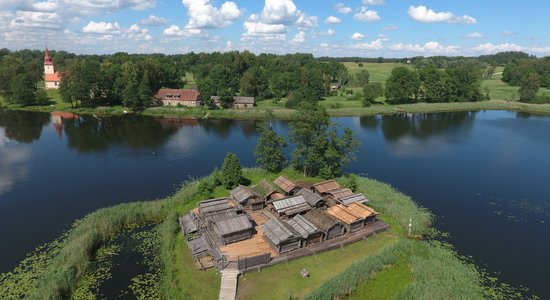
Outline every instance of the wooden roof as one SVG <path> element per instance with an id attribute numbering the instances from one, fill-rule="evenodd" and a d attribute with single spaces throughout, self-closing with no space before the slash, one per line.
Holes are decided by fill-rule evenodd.
<path id="1" fill-rule="evenodd" d="M 218 211 L 225 210 L 234 206 L 229 202 L 227 198 L 215 198 L 217 199 L 213 199 L 205 200 L 199 203 L 199 207 L 200 211 L 202 214 L 215 212 Z"/>
<path id="2" fill-rule="evenodd" d="M 270 196 L 272 200 L 277 200 L 284 199 L 286 196 L 284 194 L 277 192 L 274 193 L 270 195 Z"/>
<path id="3" fill-rule="evenodd" d="M 298 238 L 301 236 L 296 232 L 286 223 L 280 221 L 276 219 L 271 219 L 262 225 L 262 229 L 264 236 L 268 238 L 273 244 L 278 245 L 286 241 Z"/>
<path id="4" fill-rule="evenodd" d="M 196 232 L 198 229 L 197 225 L 191 214 L 187 214 L 179 218 L 179 222 L 183 229 L 185 234 Z"/>
<path id="5" fill-rule="evenodd" d="M 251 188 L 259 195 L 265 198 L 272 194 L 277 192 L 277 190 L 268 182 L 265 179 L 263 180 Z"/>
<path id="6" fill-rule="evenodd" d="M 287 193 L 291 192 L 291 191 L 297 187 L 295 183 L 283 176 L 279 176 L 274 182 L 277 186 Z"/>
<path id="7" fill-rule="evenodd" d="M 339 224 L 336 220 L 331 217 L 329 217 L 326 213 L 319 209 L 315 209 L 308 212 L 304 215 L 305 219 L 309 221 L 323 232 L 326 232 L 335 225 Z"/>
<path id="8" fill-rule="evenodd" d="M 351 189 L 347 188 L 341 188 L 333 190 L 331 190 L 326 192 L 326 193 L 331 195 L 335 198 L 333 199 L 340 199 L 346 197 L 348 197 L 354 195 L 353 191 Z"/>
<path id="9" fill-rule="evenodd" d="M 366 218 L 372 216 L 377 215 L 377 212 L 373 209 L 363 204 L 357 202 L 353 202 L 347 206 L 349 210 L 353 212 L 353 213 L 362 217 L 362 218 Z"/>
<path id="10" fill-rule="evenodd" d="M 345 205 L 348 205 L 354 202 L 364 203 L 368 202 L 368 200 L 364 195 L 360 193 L 361 194 L 356 194 L 338 199 L 337 200 L 341 203 Z"/>
<path id="11" fill-rule="evenodd" d="M 199 101 L 200 97 L 200 93 L 196 90 L 186 89 L 159 89 L 154 96 L 156 99 L 161 100 L 184 101 Z"/>
<path id="12" fill-rule="evenodd" d="M 342 187 L 334 180 L 329 180 L 319 183 L 315 184 L 314 187 L 317 192 L 321 194 L 328 192 L 328 191 L 338 189 Z"/>
<path id="13" fill-rule="evenodd" d="M 320 230 L 313 224 L 301 215 L 296 215 L 296 216 L 286 222 L 303 238 L 307 238 L 311 235 L 320 232 Z"/>
<path id="14" fill-rule="evenodd" d="M 225 236 L 229 235 L 233 233 L 241 232 L 246 230 L 250 230 L 254 227 L 247 216 L 241 214 L 231 218 L 219 221 L 214 224 L 213 228 L 216 233 L 221 236 Z"/>
<path id="15" fill-rule="evenodd" d="M 300 195 L 304 197 L 306 201 L 310 206 L 315 207 L 319 202 L 323 201 L 323 199 L 320 195 L 316 194 L 309 190 L 305 189 L 300 189 L 297 193 L 296 191 L 296 195 Z"/>
<path id="16" fill-rule="evenodd" d="M 233 96 L 234 104 L 253 104 L 255 103 L 255 99 L 254 97 L 238 96 Z M 219 103 L 220 101 L 220 97 L 218 96 L 211 96 L 211 98 L 214 102 L 215 103 Z"/>
<path id="17" fill-rule="evenodd" d="M 303 212 L 312 208 L 310 206 L 302 195 L 295 196 L 286 198 L 272 202 L 275 208 L 279 214 L 283 213 L 287 215 L 291 215 Z"/>
<path id="18" fill-rule="evenodd" d="M 242 185 L 238 185 L 238 186 L 231 190 L 230 193 L 231 197 L 238 202 L 242 204 L 243 203 L 248 199 L 256 197 L 256 196 L 253 190 L 248 187 Z"/>
<path id="19" fill-rule="evenodd" d="M 348 225 L 364 219 L 364 218 L 354 212 L 345 206 L 340 204 L 336 205 L 327 209 L 327 213 L 342 222 Z"/>

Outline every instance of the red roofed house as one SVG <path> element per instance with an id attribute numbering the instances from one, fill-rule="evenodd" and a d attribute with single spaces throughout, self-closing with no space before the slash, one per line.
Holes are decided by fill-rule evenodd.
<path id="1" fill-rule="evenodd" d="M 191 107 L 195 107 L 200 105 L 200 94 L 197 90 L 185 89 L 161 89 L 155 94 L 155 98 L 165 106 L 175 106 L 179 105 Z"/>
<path id="2" fill-rule="evenodd" d="M 45 88 L 48 89 L 59 89 L 59 87 L 61 79 L 59 72 L 55 72 L 54 65 L 49 53 L 48 49 L 46 48 L 45 52 L 44 63 L 44 74 Z"/>

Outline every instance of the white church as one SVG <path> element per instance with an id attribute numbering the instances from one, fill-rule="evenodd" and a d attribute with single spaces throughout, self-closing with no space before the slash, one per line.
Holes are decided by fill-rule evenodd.
<path id="1" fill-rule="evenodd" d="M 49 54 L 49 52 L 47 48 L 46 48 L 45 52 L 44 63 L 44 76 L 45 88 L 48 89 L 59 89 L 61 78 L 59 72 L 55 72 L 55 70 L 53 62 Z"/>

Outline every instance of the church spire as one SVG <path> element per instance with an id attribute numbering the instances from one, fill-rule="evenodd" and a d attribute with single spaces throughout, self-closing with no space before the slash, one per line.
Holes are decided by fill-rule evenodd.
<path id="1" fill-rule="evenodd" d="M 53 65 L 53 62 L 49 54 L 49 53 L 47 46 L 45 50 L 44 65 Z"/>

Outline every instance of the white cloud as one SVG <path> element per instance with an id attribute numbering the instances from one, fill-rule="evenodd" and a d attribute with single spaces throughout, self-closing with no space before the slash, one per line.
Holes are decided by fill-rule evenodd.
<path id="1" fill-rule="evenodd" d="M 352 12 L 352 8 L 344 5 L 343 3 L 337 3 L 334 8 L 336 12 L 343 14 L 347 14 Z"/>
<path id="2" fill-rule="evenodd" d="M 353 40 L 362 40 L 364 37 L 364 35 L 358 32 L 356 32 L 352 34 L 350 38 Z"/>
<path id="3" fill-rule="evenodd" d="M 325 48 L 329 47 L 328 43 L 320 43 L 320 47 Z"/>
<path id="4" fill-rule="evenodd" d="M 133 24 L 126 32 L 128 38 L 138 41 L 149 41 L 153 40 L 153 38 L 151 34 L 149 34 L 149 30 L 145 28 L 140 28 L 140 26 L 136 24 Z"/>
<path id="5" fill-rule="evenodd" d="M 113 23 L 107 22 L 98 22 L 90 21 L 86 26 L 82 28 L 82 32 L 86 33 L 103 34 L 119 34 L 123 31 L 117 22 Z"/>
<path id="6" fill-rule="evenodd" d="M 32 4 L 32 7 L 33 11 L 50 12 L 54 12 L 59 8 L 58 1 L 54 0 L 47 0 L 49 1 L 37 2 Z"/>
<path id="7" fill-rule="evenodd" d="M 508 51 L 522 51 L 524 48 L 518 45 L 512 43 L 496 44 L 488 43 L 484 43 L 486 44 L 481 44 L 472 48 L 473 51 L 480 52 L 485 54 L 489 54 Z"/>
<path id="8" fill-rule="evenodd" d="M 296 44 L 300 44 L 305 42 L 306 35 L 304 31 L 299 31 L 291 41 L 292 43 Z"/>
<path id="9" fill-rule="evenodd" d="M 297 21 L 293 24 L 300 29 L 304 29 L 313 28 L 317 27 L 317 17 L 315 16 L 309 16 L 305 14 L 301 14 Z"/>
<path id="10" fill-rule="evenodd" d="M 329 16 L 329 18 L 328 16 L 324 22 L 326 24 L 340 24 L 342 22 L 341 19 L 338 18 L 334 16 Z"/>
<path id="11" fill-rule="evenodd" d="M 455 54 L 459 52 L 460 48 L 459 46 L 451 45 L 447 46 L 439 44 L 439 43 L 434 41 L 430 41 L 423 45 L 417 44 L 406 44 L 400 43 L 392 45 L 388 47 L 390 50 L 404 52 L 426 53 L 429 54 Z"/>
<path id="12" fill-rule="evenodd" d="M 362 3 L 365 5 L 383 5 L 385 4 L 385 0 L 362 0 Z"/>
<path id="13" fill-rule="evenodd" d="M 233 45 L 231 41 L 226 41 L 225 51 L 232 51 L 233 49 Z"/>
<path id="14" fill-rule="evenodd" d="M 241 17 L 242 12 L 233 1 L 225 1 L 219 9 L 213 6 L 212 2 L 209 0 L 182 0 L 183 5 L 186 7 L 189 20 L 185 27 L 187 30 L 196 30 L 212 28 L 223 28 L 228 26 Z"/>
<path id="15" fill-rule="evenodd" d="M 351 49 L 364 50 L 381 50 L 384 48 L 383 45 L 383 41 L 382 39 L 378 39 L 370 42 L 358 43 L 350 46 Z"/>
<path id="16" fill-rule="evenodd" d="M 176 25 L 172 25 L 169 27 L 164 29 L 163 32 L 163 36 L 166 38 L 174 39 L 186 37 L 197 36 L 203 34 L 203 31 L 199 29 L 194 29 L 186 28 L 182 29 L 178 26 Z"/>
<path id="17" fill-rule="evenodd" d="M 165 24 L 167 20 L 165 18 L 156 16 L 154 15 L 150 15 L 149 17 L 141 20 L 140 23 L 140 24 L 148 26 L 161 26 Z"/>
<path id="18" fill-rule="evenodd" d="M 472 17 L 467 15 L 461 16 L 457 16 L 451 12 L 437 12 L 422 5 L 417 6 L 410 6 L 408 10 L 408 15 L 414 20 L 425 23 L 445 22 L 450 23 L 476 24 L 477 20 Z"/>
<path id="19" fill-rule="evenodd" d="M 292 0 L 265 0 L 265 5 L 262 12 L 261 16 L 263 21 L 267 23 L 274 24 L 288 24 L 296 22 L 302 13 L 298 10 L 296 6 Z"/>
<path id="20" fill-rule="evenodd" d="M 529 51 L 536 53 L 539 53 L 550 54 L 550 47 L 546 46 L 548 47 L 533 47 L 529 48 Z"/>
<path id="21" fill-rule="evenodd" d="M 399 27 L 394 25 L 389 25 L 385 26 L 381 29 L 384 31 L 395 31 L 399 29 Z"/>
<path id="22" fill-rule="evenodd" d="M 41 12 L 25 11 L 17 11 L 14 19 L 10 23 L 10 28 L 15 29 L 19 29 L 23 30 L 28 29 L 37 29 L 41 30 L 46 29 L 54 30 L 61 29 L 63 21 L 61 17 L 56 13 Z"/>
<path id="23" fill-rule="evenodd" d="M 354 14 L 354 19 L 358 21 L 367 22 L 373 22 L 378 21 L 381 19 L 377 11 L 371 10 L 369 10 L 366 6 L 362 6 L 356 14 Z"/>
<path id="24" fill-rule="evenodd" d="M 101 12 L 108 11 L 113 11 L 128 8 L 136 10 L 143 10 L 155 7 L 157 2 L 154 0 L 118 0 L 114 1 L 104 0 L 61 0 L 63 7 L 72 11 L 76 13 L 81 13 L 85 14 Z"/>
<path id="25" fill-rule="evenodd" d="M 470 39 L 479 39 L 483 38 L 483 34 L 482 34 L 478 32 L 472 32 L 467 34 L 466 33 L 465 38 Z"/>
<path id="26" fill-rule="evenodd" d="M 253 14 L 245 21 L 243 25 L 246 31 L 243 35 L 241 39 L 247 40 L 251 38 L 257 37 L 261 37 L 265 40 L 280 40 L 286 38 L 285 34 L 287 30 L 286 26 L 283 24 L 270 24 L 260 21 L 258 16 Z"/>

